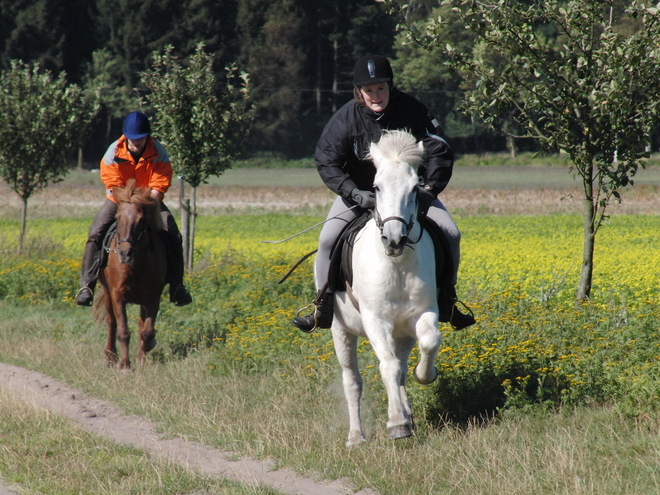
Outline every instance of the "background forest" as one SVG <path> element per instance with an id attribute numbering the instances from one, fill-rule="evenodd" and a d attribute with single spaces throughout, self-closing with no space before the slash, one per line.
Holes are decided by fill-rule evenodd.
<path id="1" fill-rule="evenodd" d="M 459 74 L 452 74 L 444 67 L 441 54 L 410 45 L 396 29 L 397 19 L 380 3 L 369 0 L 107 0 L 0 0 L 0 71 L 9 69 L 11 60 L 35 63 L 57 75 L 64 71 L 69 82 L 90 88 L 101 79 L 113 89 L 103 93 L 103 105 L 84 151 L 84 162 L 94 166 L 106 147 L 120 133 L 121 117 L 138 106 L 144 93 L 139 74 L 150 67 L 152 53 L 173 44 L 177 56 L 190 56 L 199 42 L 205 42 L 205 50 L 216 57 L 218 76 L 222 77 L 226 64 L 235 63 L 250 75 L 253 101 L 256 112 L 247 149 L 253 154 L 273 154 L 288 158 L 310 157 L 323 126 L 334 111 L 351 98 L 353 65 L 356 59 L 368 52 L 381 53 L 392 58 L 398 86 L 423 100 L 439 118 L 454 148 L 460 153 L 505 150 L 507 145 L 503 135 L 491 132 L 456 110 L 464 94 L 465 85 Z M 445 8 L 447 41 L 459 47 L 471 42 L 471 36 Z M 438 0 L 417 0 L 408 9 L 409 20 L 422 20 L 439 12 Z M 534 145 L 520 141 L 518 147 Z"/>
<path id="2" fill-rule="evenodd" d="M 198 43 L 204 42 L 206 51 L 216 57 L 218 78 L 223 79 L 225 66 L 233 63 L 250 75 L 252 99 L 256 112 L 247 148 L 251 155 L 267 154 L 288 158 L 310 157 L 321 131 L 330 115 L 352 97 L 352 71 L 355 60 L 366 53 L 381 53 L 391 58 L 395 72 L 395 83 L 427 104 L 438 118 L 457 153 L 537 149 L 534 140 L 507 140 L 505 134 L 488 130 L 476 118 L 464 115 L 457 108 L 473 85 L 459 73 L 448 70 L 441 50 L 425 50 L 397 31 L 398 16 L 389 15 L 387 5 L 373 0 L 147 0 L 0 0 L 0 71 L 9 69 L 11 60 L 35 63 L 57 75 L 64 71 L 69 82 L 92 88 L 101 81 L 104 85 L 103 104 L 84 151 L 84 161 L 93 166 L 111 141 L 119 135 L 122 116 L 143 103 L 144 88 L 140 81 L 140 72 L 150 69 L 152 53 L 172 44 L 176 56 L 185 57 L 192 55 Z M 412 0 L 405 9 L 408 26 L 442 16 L 443 25 L 439 33 L 451 46 L 468 51 L 476 47 L 474 36 L 449 6 L 441 7 L 440 0 Z M 660 139 L 656 130 L 652 137 L 652 148 L 657 150 Z M 628 2 L 616 2 L 622 10 Z M 548 39 L 557 35 L 547 32 Z"/>

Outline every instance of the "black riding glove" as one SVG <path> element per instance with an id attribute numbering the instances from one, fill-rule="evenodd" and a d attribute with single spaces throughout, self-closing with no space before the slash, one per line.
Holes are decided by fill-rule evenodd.
<path id="1" fill-rule="evenodd" d="M 350 198 L 362 208 L 367 209 L 373 208 L 375 204 L 375 196 L 374 192 L 359 189 L 354 187 L 350 194 Z"/>
<path id="2" fill-rule="evenodd" d="M 426 189 L 423 185 L 418 188 L 418 215 L 422 216 L 426 215 L 431 205 L 437 198 L 437 197 L 430 189 Z"/>

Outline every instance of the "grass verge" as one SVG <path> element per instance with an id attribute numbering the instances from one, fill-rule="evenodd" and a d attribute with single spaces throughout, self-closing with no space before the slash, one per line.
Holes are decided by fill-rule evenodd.
<path id="1" fill-rule="evenodd" d="M 246 487 L 230 481 L 207 478 L 176 464 L 155 458 L 138 449 L 120 445 L 97 437 L 77 427 L 63 418 L 31 405 L 16 395 L 0 389 L 0 435 L 2 442 L 0 453 L 0 476 L 7 481 L 19 485 L 30 493 L 63 494 L 173 494 L 212 493 L 220 495 L 275 495 L 274 491 L 266 488 Z"/>

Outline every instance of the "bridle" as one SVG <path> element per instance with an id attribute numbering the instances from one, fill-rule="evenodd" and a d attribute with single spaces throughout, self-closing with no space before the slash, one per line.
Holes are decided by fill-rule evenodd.
<path id="1" fill-rule="evenodd" d="M 411 232 L 415 224 L 415 218 L 417 215 L 419 204 L 419 196 L 417 190 L 415 190 L 415 211 L 407 222 L 403 217 L 397 216 L 392 216 L 382 219 L 377 207 L 377 193 L 374 197 L 374 206 L 373 208 L 374 220 L 382 236 L 385 223 L 392 221 L 397 221 L 402 223 L 406 229 L 406 235 Z M 423 234 L 423 229 L 420 224 L 420 230 L 419 237 L 414 241 L 408 240 L 406 245 L 416 244 L 420 241 Z"/>
<path id="2" fill-rule="evenodd" d="M 117 234 L 114 237 L 114 248 L 108 248 L 107 251 L 110 252 L 117 252 L 121 243 L 128 243 L 136 250 L 140 243 L 141 238 L 147 229 L 147 222 L 145 217 L 140 219 L 140 223 L 136 229 L 133 229 L 131 236 L 125 238 L 119 239 Z M 134 239 L 136 231 L 138 231 L 136 240 Z"/>

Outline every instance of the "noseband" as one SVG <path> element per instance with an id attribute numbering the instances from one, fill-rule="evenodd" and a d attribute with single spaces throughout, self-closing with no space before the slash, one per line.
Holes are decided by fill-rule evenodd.
<path id="1" fill-rule="evenodd" d="M 141 238 L 146 229 L 144 224 L 143 222 L 142 228 L 139 233 L 136 240 L 135 238 L 134 242 L 131 237 L 124 238 L 122 239 L 117 239 L 115 236 L 115 244 L 116 248 L 111 251 L 116 251 L 116 250 L 121 243 L 126 242 L 130 244 L 135 247 L 139 245 Z"/>
<path id="2" fill-rule="evenodd" d="M 408 222 L 402 217 L 396 216 L 392 216 L 382 219 L 377 207 L 377 194 L 374 200 L 374 205 L 373 209 L 375 217 L 374 216 L 376 224 L 380 231 L 381 235 L 383 234 L 383 229 L 386 222 L 393 221 L 397 221 L 402 223 L 406 228 L 406 235 L 410 233 L 415 224 L 415 219 L 416 213 L 412 214 Z M 420 233 L 418 238 L 414 241 L 408 240 L 407 245 L 418 243 L 423 235 L 423 230 L 420 225 Z M 415 211 L 417 211 L 419 203 L 417 191 L 415 194 L 415 198 L 416 206 Z"/>

